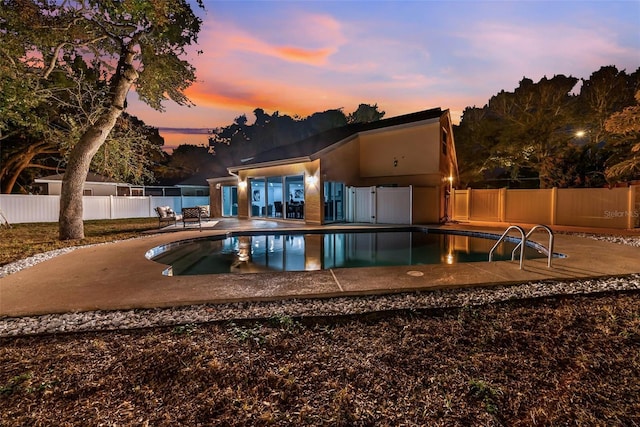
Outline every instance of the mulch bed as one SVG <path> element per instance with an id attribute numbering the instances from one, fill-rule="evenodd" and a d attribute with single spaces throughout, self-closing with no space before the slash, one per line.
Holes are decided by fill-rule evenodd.
<path id="1" fill-rule="evenodd" d="M 155 426 L 198 425 L 247 426 L 265 425 L 318 426 L 352 426 L 589 425 L 628 426 L 640 424 L 640 292 L 521 301 L 471 308 L 397 312 L 337 318 L 296 319 L 280 317 L 258 322 L 228 322 L 131 331 L 103 332 L 0 339 L 0 426 L 150 425 Z"/>

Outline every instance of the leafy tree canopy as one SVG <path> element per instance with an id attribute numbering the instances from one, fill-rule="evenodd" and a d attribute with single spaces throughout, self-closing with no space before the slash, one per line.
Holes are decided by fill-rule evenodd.
<path id="1" fill-rule="evenodd" d="M 0 0 L 0 33 L 3 37 L 3 44 L 0 48 L 0 67 L 3 79 L 24 78 L 29 90 L 37 94 L 46 81 L 51 94 L 66 87 L 69 81 L 92 85 L 94 95 L 85 128 L 77 131 L 78 139 L 69 152 L 62 190 L 59 227 L 61 239 L 78 239 L 84 236 L 82 220 L 82 187 L 93 158 L 104 143 L 124 110 L 127 93 L 134 85 L 141 99 L 155 109 L 162 110 L 164 101 L 171 99 L 179 104 L 190 104 L 183 91 L 195 81 L 195 70 L 183 57 L 186 47 L 196 42 L 202 21 L 193 13 L 188 0 L 130 0 L 118 1 L 96 0 Z M 15 117 L 17 112 L 26 108 L 16 96 L 5 105 L 13 112 L 6 117 Z M 83 63 L 95 71 L 95 79 L 83 74 Z M 49 100 L 49 93 L 45 90 L 41 95 Z M 27 89 L 17 88 L 16 95 Z M 203 8 L 203 2 L 199 0 L 198 5 Z"/>
<path id="2" fill-rule="evenodd" d="M 601 186 L 615 179 L 613 174 L 607 172 L 612 165 L 620 161 L 615 158 L 628 151 L 629 139 L 615 134 L 606 128 L 605 123 L 611 114 L 633 103 L 633 94 L 638 86 L 638 70 L 630 76 L 612 66 L 603 67 L 582 83 L 579 95 L 574 93 L 578 79 L 570 76 L 557 75 L 550 79 L 544 77 L 538 83 L 524 77 L 513 92 L 502 91 L 490 99 L 483 108 L 469 107 L 464 112 L 462 120 L 455 133 L 458 160 L 463 185 L 486 184 L 503 187 L 506 182 L 523 183 L 533 179 L 542 188 L 548 187 Z"/>

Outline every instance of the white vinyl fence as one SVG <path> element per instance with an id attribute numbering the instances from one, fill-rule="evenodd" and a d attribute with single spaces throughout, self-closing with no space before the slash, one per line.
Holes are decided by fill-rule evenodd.
<path id="1" fill-rule="evenodd" d="M 170 206 L 175 212 L 180 212 L 183 207 L 193 207 L 201 205 L 209 205 L 209 196 L 200 197 L 192 196 L 160 197 L 147 196 L 142 197 L 105 196 L 84 196 L 83 201 L 83 220 L 156 217 L 155 206 Z M 60 197 L 56 195 L 12 195 L 0 194 L 0 210 L 10 224 L 15 223 L 57 222 L 59 217 Z"/>
<path id="2" fill-rule="evenodd" d="M 412 224 L 412 187 L 347 187 L 346 214 L 347 222 L 377 223 L 392 224 Z"/>

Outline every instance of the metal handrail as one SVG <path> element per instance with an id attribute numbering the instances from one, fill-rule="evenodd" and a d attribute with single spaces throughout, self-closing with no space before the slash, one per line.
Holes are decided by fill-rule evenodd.
<path id="1" fill-rule="evenodd" d="M 541 228 L 547 231 L 549 235 L 548 256 L 548 260 L 547 264 L 548 268 L 551 268 L 551 261 L 553 256 L 554 236 L 553 231 L 547 226 L 542 224 L 538 224 L 533 227 L 526 235 L 527 240 L 536 229 Z M 522 241 L 513 249 L 512 254 L 512 261 L 514 260 L 516 251 L 522 246 Z M 521 254 L 524 252 L 521 248 Z"/>
<path id="2" fill-rule="evenodd" d="M 510 230 L 515 229 L 520 232 L 522 238 L 520 243 L 523 247 L 526 243 L 526 236 L 524 231 L 521 226 L 513 225 L 508 227 L 492 248 L 489 253 L 489 262 L 492 262 L 493 252 L 497 247 L 506 237 Z M 520 264 L 519 268 L 523 270 L 524 255 L 524 251 L 521 251 L 520 256 Z M 513 252 L 512 255 L 513 258 Z"/>

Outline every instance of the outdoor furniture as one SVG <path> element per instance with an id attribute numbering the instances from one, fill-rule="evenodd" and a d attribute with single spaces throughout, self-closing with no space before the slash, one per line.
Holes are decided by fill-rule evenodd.
<path id="1" fill-rule="evenodd" d="M 155 208 L 155 210 L 158 216 L 159 222 L 159 228 L 165 223 L 169 224 L 173 223 L 175 225 L 178 221 L 182 219 L 182 216 L 175 213 L 170 206 L 159 206 Z"/>
<path id="2" fill-rule="evenodd" d="M 200 209 L 201 217 L 202 218 L 210 218 L 210 210 L 209 205 L 198 205 L 197 208 Z"/>
<path id="3" fill-rule="evenodd" d="M 287 218 L 293 218 L 300 219 L 304 218 L 304 202 L 291 202 L 287 204 Z"/>
<path id="4" fill-rule="evenodd" d="M 189 207 L 182 209 L 182 214 L 183 228 L 185 228 L 188 223 L 197 223 L 200 229 L 202 224 L 201 220 L 203 211 L 198 207 Z"/>

